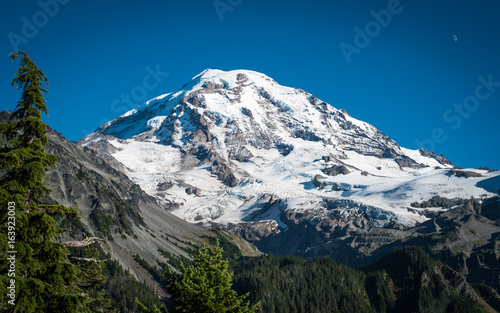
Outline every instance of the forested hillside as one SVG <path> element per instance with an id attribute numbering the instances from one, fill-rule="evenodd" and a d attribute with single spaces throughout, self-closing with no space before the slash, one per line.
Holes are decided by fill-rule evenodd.
<path id="1" fill-rule="evenodd" d="M 264 256 L 241 261 L 234 269 L 234 288 L 241 293 L 250 292 L 250 301 L 262 301 L 261 312 L 271 313 L 300 312 L 316 313 L 337 312 L 487 312 L 492 310 L 464 279 L 454 271 L 431 258 L 420 248 L 409 247 L 398 249 L 367 269 L 361 270 L 353 269 L 326 258 L 308 260 L 295 256 Z"/>

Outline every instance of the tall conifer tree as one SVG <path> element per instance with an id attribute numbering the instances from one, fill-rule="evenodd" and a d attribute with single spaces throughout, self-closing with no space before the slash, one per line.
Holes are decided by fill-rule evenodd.
<path id="1" fill-rule="evenodd" d="M 248 313 L 257 312 L 259 304 L 249 307 L 249 303 L 243 301 L 248 295 L 239 296 L 231 287 L 232 274 L 228 272 L 228 261 L 222 258 L 222 248 L 218 244 L 214 247 L 204 246 L 195 257 L 193 264 L 186 268 L 181 263 L 180 270 L 180 274 L 175 274 L 170 271 L 167 273 L 168 287 L 173 299 L 172 308 L 171 312 L 175 313 L 180 312 L 193 313 L 197 312 L 214 313 Z"/>
<path id="2" fill-rule="evenodd" d="M 0 290 L 2 298 L 0 305 L 0 311 L 29 313 L 34 312 L 91 312 L 87 305 L 91 301 L 82 289 L 81 269 L 68 261 L 68 250 L 63 244 L 55 241 L 63 232 L 58 226 L 52 215 L 79 217 L 77 210 L 59 205 L 47 205 L 43 203 L 50 191 L 42 181 L 46 170 L 55 166 L 58 160 L 57 156 L 46 153 L 43 147 L 47 144 L 46 127 L 42 120 L 42 113 L 48 112 L 43 95 L 49 82 L 44 74 L 29 58 L 24 52 L 10 54 L 12 61 L 22 56 L 20 65 L 12 84 L 22 91 L 22 96 L 9 122 L 0 124 L 0 229 Z M 15 300 L 10 302 L 6 296 L 13 279 L 15 283 Z M 9 218 L 8 206 L 15 207 L 15 219 Z M 15 265 L 15 275 L 8 275 L 12 263 Z M 6 253 L 6 251 L 15 251 L 15 253 Z M 12 227 L 14 219 L 16 227 Z M 11 262 L 14 254 L 15 262 Z"/>

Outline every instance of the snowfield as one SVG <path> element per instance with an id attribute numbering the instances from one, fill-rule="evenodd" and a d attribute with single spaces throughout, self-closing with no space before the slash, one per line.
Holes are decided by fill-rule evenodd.
<path id="1" fill-rule="evenodd" d="M 424 156 L 421 151 L 403 148 L 370 124 L 352 118 L 343 110 L 339 110 L 302 90 L 282 86 L 264 74 L 245 70 L 228 71 L 207 70 L 196 77 L 180 91 L 155 98 L 115 119 L 80 141 L 82 146 L 92 146 L 105 139 L 114 149 L 107 151 L 124 166 L 126 174 L 145 191 L 173 209 L 174 214 L 191 222 L 226 224 L 266 220 L 274 220 L 284 231 L 288 226 L 279 218 L 284 210 L 311 211 L 319 217 L 333 208 L 325 203 L 337 202 L 336 210 L 347 217 L 351 214 L 365 214 L 381 227 L 393 220 L 407 227 L 426 220 L 410 203 L 427 200 L 436 195 L 449 198 L 463 198 L 492 196 L 500 187 L 500 172 L 472 169 L 461 170 L 478 173 L 481 177 L 464 178 L 449 174 L 453 165 L 431 156 Z M 228 166 L 223 170 L 233 174 L 237 182 L 232 187 L 217 176 L 213 169 L 214 160 L 218 160 Z M 350 173 L 328 176 L 322 171 L 333 166 L 345 168 Z"/>

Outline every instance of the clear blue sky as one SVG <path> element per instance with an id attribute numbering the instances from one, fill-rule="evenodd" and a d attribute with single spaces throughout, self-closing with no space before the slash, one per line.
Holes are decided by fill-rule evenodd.
<path id="1" fill-rule="evenodd" d="M 48 99 L 49 113 L 48 124 L 71 140 L 77 140 L 95 129 L 101 124 L 122 114 L 133 105 L 158 95 L 177 90 L 205 68 L 228 70 L 247 69 L 263 72 L 283 85 L 302 88 L 338 108 L 346 109 L 351 116 L 371 123 L 405 147 L 415 149 L 422 145 L 444 155 L 461 167 L 487 166 L 500 170 L 499 146 L 500 80 L 500 4 L 497 0 L 465 1 L 386 0 L 382 1 L 341 0 L 319 1 L 208 0 L 198 1 L 133 0 L 109 1 L 37 0 L 2 1 L 0 52 L 0 92 L 2 96 L 0 110 L 14 108 L 19 98 L 19 92 L 9 85 L 19 64 L 9 62 L 8 53 L 14 50 L 25 51 L 45 73 L 50 82 Z M 150 71 L 159 71 L 158 77 L 148 77 Z M 122 95 L 131 97 L 128 104 L 123 100 Z M 365 35 L 356 35 L 360 29 Z"/>

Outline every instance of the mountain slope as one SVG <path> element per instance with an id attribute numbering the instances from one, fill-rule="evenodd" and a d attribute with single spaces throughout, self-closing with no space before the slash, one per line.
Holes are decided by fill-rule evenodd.
<path id="1" fill-rule="evenodd" d="M 127 176 L 111 167 L 93 152 L 65 139 L 60 133 L 48 128 L 47 132 L 48 142 L 45 150 L 60 157 L 56 168 L 48 170 L 44 179 L 45 185 L 52 190 L 47 201 L 77 208 L 82 220 L 63 220 L 63 227 L 70 229 L 71 237 L 81 240 L 83 236 L 104 238 L 100 245 L 106 253 L 110 253 L 112 259 L 117 260 L 140 281 L 145 281 L 164 295 L 149 273 L 134 259 L 135 254 L 155 267 L 160 263 L 173 263 L 159 252 L 159 248 L 171 254 L 173 258 L 190 257 L 189 251 L 206 240 L 201 236 L 215 236 L 211 232 L 201 227 L 186 222 L 165 211 L 154 198 L 146 194 L 140 187 L 129 180 Z M 7 121 L 11 115 L 11 111 L 2 111 L 0 115 L 0 123 Z"/>

